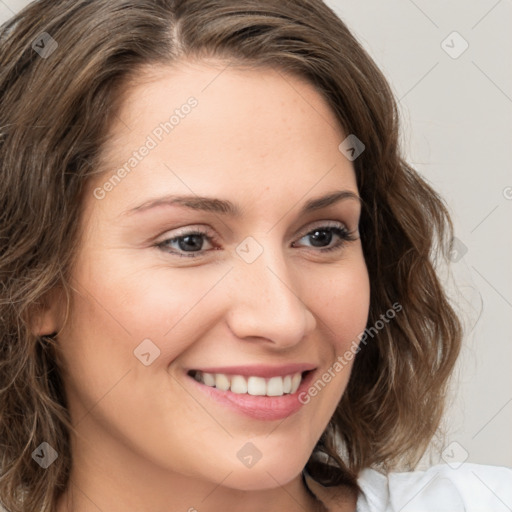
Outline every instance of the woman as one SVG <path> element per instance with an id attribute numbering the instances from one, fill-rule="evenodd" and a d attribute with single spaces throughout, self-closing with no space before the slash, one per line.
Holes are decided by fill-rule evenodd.
<path id="1" fill-rule="evenodd" d="M 397 107 L 385 79 L 345 26 L 321 1 L 91 0 L 39 0 L 1 27 L 1 225 L 2 330 L 0 436 L 2 440 L 1 502 L 8 511 L 123 511 L 426 510 L 495 510 L 510 499 L 508 469 L 466 464 L 457 471 L 441 465 L 424 472 L 396 472 L 414 468 L 440 424 L 446 387 L 461 344 L 461 326 L 434 270 L 435 249 L 447 256 L 453 227 L 443 201 L 399 155 Z M 470 482 L 471 474 L 489 482 L 496 494 L 484 495 Z"/>

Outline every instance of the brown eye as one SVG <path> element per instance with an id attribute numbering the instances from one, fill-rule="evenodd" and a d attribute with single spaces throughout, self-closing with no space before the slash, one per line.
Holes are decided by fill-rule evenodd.
<path id="1" fill-rule="evenodd" d="M 164 251 L 178 256 L 189 257 L 196 257 L 204 252 L 204 241 L 205 239 L 210 243 L 214 240 L 208 234 L 208 233 L 198 230 L 193 231 L 187 232 L 175 237 L 166 239 L 156 244 L 156 246 Z M 174 247 L 170 251 L 169 247 Z"/>
<path id="2" fill-rule="evenodd" d="M 358 239 L 351 233 L 350 233 L 346 227 L 339 225 L 334 226 L 320 226 L 315 228 L 302 237 L 301 239 L 308 238 L 311 240 L 311 247 L 320 248 L 320 252 L 326 252 L 342 248 L 346 242 Z M 328 247 L 336 236 L 338 239 L 333 246 Z"/>

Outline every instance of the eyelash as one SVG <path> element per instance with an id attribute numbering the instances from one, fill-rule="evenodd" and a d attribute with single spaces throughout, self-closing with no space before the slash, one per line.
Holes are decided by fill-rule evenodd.
<path id="1" fill-rule="evenodd" d="M 333 233 L 340 237 L 340 240 L 332 247 L 318 249 L 318 252 L 325 253 L 343 248 L 346 244 L 348 242 L 357 240 L 357 237 L 344 226 L 337 224 L 335 225 L 326 225 L 315 227 L 300 237 L 301 239 L 310 235 L 317 231 L 323 231 Z M 192 258 L 196 258 L 202 255 L 206 251 L 197 251 L 183 254 L 176 251 L 171 251 L 166 248 L 167 244 L 178 241 L 189 236 L 204 236 L 209 243 L 215 242 L 215 237 L 210 236 L 207 232 L 197 229 L 182 234 L 178 236 L 164 240 L 155 244 L 156 247 L 165 252 L 179 257 Z"/>

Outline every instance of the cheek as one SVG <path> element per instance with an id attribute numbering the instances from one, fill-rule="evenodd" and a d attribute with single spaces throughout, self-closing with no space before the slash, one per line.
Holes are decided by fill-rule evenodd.
<path id="1" fill-rule="evenodd" d="M 357 352 L 360 336 L 365 330 L 368 318 L 370 295 L 369 275 L 363 257 L 341 266 L 335 273 L 330 268 L 324 279 L 317 281 L 323 284 L 315 288 L 315 294 L 309 298 L 311 304 L 316 304 L 311 310 L 319 320 L 318 327 L 328 342 L 323 344 L 324 366 L 306 391 L 298 398 L 308 407 L 313 409 L 312 415 L 319 423 L 319 429 L 323 430 L 334 411 L 346 388 Z"/>
<path id="2" fill-rule="evenodd" d="M 88 345 L 101 338 L 101 344 L 107 349 L 125 353 L 129 358 L 133 358 L 133 350 L 145 339 L 152 339 L 167 360 L 172 359 L 194 342 L 194 334 L 190 331 L 191 317 L 194 330 L 200 333 L 203 323 L 208 323 L 208 315 L 202 306 L 209 301 L 202 300 L 216 285 L 230 267 L 220 266 L 212 271 L 200 266 L 184 269 L 171 270 L 162 266 L 148 265 L 142 267 L 130 264 L 130 258 L 115 258 L 115 251 L 110 251 L 108 258 L 103 260 L 91 258 L 76 276 L 77 287 L 81 295 L 76 300 L 73 326 L 81 338 L 89 338 Z"/>
<path id="3" fill-rule="evenodd" d="M 359 340 L 358 336 L 364 331 L 368 319 L 370 299 L 370 288 L 368 272 L 364 260 L 360 258 L 351 262 L 337 271 L 330 269 L 326 272 L 326 276 L 317 280 L 320 284 L 316 287 L 314 296 L 310 299 L 311 309 L 321 321 L 317 328 L 325 330 L 326 337 L 332 340 L 332 346 L 337 354 L 344 353 L 354 340 Z"/>
<path id="4" fill-rule="evenodd" d="M 216 314 L 205 294 L 215 287 L 227 270 L 221 266 L 206 273 L 200 268 L 171 272 L 162 268 L 130 269 L 116 264 L 113 258 L 109 262 L 91 259 L 75 273 L 74 286 L 76 290 L 70 320 L 61 334 L 63 357 L 67 372 L 66 382 L 71 394 L 70 407 L 73 415 L 85 430 L 90 423 L 79 419 L 95 417 L 107 429 L 117 429 L 114 434 L 119 435 L 130 430 L 134 439 L 139 437 L 139 433 L 150 428 L 155 428 L 154 440 L 161 439 L 163 432 L 174 431 L 174 415 L 164 416 L 170 411 L 181 410 L 180 414 L 194 418 L 205 414 L 193 401 L 188 400 L 181 388 L 170 379 L 166 370 L 169 364 L 182 354 L 205 333 L 204 327 Z M 151 364 L 145 367 L 134 353 L 147 338 L 157 347 L 145 345 L 150 354 Z M 161 424 L 155 422 L 147 423 L 147 418 L 153 418 L 155 410 L 159 410 L 163 419 Z M 137 421 L 132 418 L 133 410 L 138 410 Z M 154 447 L 154 452 L 158 454 L 158 447 Z"/>

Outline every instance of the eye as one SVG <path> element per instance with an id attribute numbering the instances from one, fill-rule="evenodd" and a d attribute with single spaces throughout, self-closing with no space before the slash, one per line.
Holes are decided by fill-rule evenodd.
<path id="1" fill-rule="evenodd" d="M 214 237 L 210 236 L 207 232 L 197 229 L 196 230 L 185 232 L 178 236 L 164 240 L 156 244 L 157 247 L 166 252 L 184 257 L 196 257 L 198 252 L 201 253 L 203 248 L 203 242 L 205 238 L 210 243 L 214 241 Z M 179 250 L 167 250 L 170 247 Z M 179 253 L 181 251 L 188 254 Z"/>
<path id="2" fill-rule="evenodd" d="M 325 225 L 319 226 L 311 230 L 302 237 L 300 240 L 309 238 L 312 242 L 312 247 L 320 248 L 318 252 L 327 252 L 337 250 L 343 248 L 346 244 L 346 242 L 357 240 L 357 237 L 342 224 L 335 223 L 334 225 Z M 339 238 L 333 245 L 329 246 L 332 242 L 334 236 Z"/>
<path id="3" fill-rule="evenodd" d="M 208 250 L 204 248 L 204 241 L 211 245 L 216 241 L 215 237 L 209 234 L 209 232 L 198 229 L 185 231 L 181 234 L 172 238 L 169 238 L 155 244 L 162 251 L 181 257 L 198 257 Z M 303 235 L 299 240 L 310 238 L 311 242 L 310 247 L 318 248 L 318 252 L 325 252 L 339 250 L 344 247 L 347 242 L 357 240 L 357 237 L 342 224 L 338 223 L 334 223 L 334 225 L 323 225 L 316 227 Z M 338 239 L 332 246 L 333 237 Z"/>

